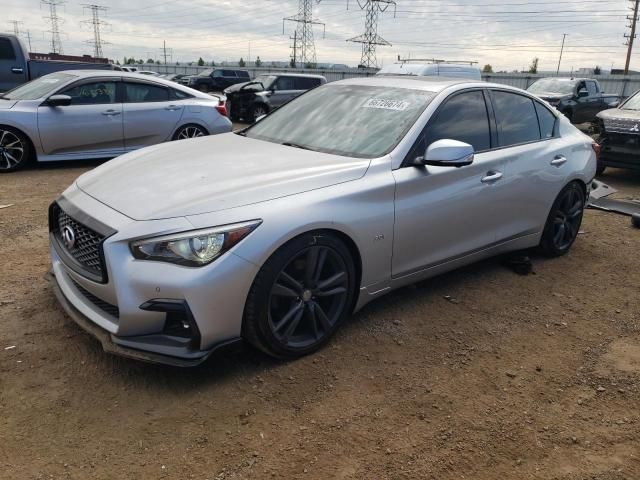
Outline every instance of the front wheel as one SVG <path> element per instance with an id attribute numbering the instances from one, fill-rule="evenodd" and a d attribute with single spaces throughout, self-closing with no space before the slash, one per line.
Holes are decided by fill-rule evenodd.
<path id="1" fill-rule="evenodd" d="M 569 250 L 577 237 L 582 220 L 585 203 L 585 195 L 583 190 L 579 184 L 572 182 L 563 189 L 555 200 L 548 217 L 543 233 L 540 244 L 540 248 L 545 255 L 551 257 L 556 257 L 566 254 Z"/>
<path id="2" fill-rule="evenodd" d="M 319 232 L 305 234 L 287 243 L 270 257 L 257 274 L 247 299 L 242 329 L 244 338 L 253 345 L 268 354 L 278 358 L 295 358 L 314 352 L 327 342 L 351 311 L 356 283 L 354 263 L 350 253 L 342 241 L 330 234 Z"/>
<path id="3" fill-rule="evenodd" d="M 25 135 L 14 129 L 7 127 L 0 127 L 0 173 L 6 173 L 18 170 L 24 167 L 28 164 L 32 157 L 31 145 Z"/>
<path id="4" fill-rule="evenodd" d="M 267 108 L 263 105 L 259 104 L 257 104 L 253 106 L 252 111 L 253 122 L 257 121 L 258 118 L 267 114 L 268 112 Z"/>
<path id="5" fill-rule="evenodd" d="M 198 137 L 207 136 L 208 132 L 202 127 L 198 125 L 186 125 L 179 128 L 174 135 L 173 140 L 181 140 Z"/>

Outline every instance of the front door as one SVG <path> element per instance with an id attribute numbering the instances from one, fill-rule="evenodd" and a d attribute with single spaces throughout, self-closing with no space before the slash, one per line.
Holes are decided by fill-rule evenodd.
<path id="1" fill-rule="evenodd" d="M 60 106 L 54 107 L 44 104 L 38 107 L 38 127 L 43 148 L 47 155 L 74 156 L 81 158 L 110 158 L 123 153 L 123 143 L 122 104 L 118 102 L 117 91 L 118 82 L 109 77 L 102 80 L 93 79 L 77 83 L 56 94 L 70 95 L 72 103 L 68 106 Z"/>
<path id="2" fill-rule="evenodd" d="M 27 72 L 24 58 L 17 54 L 11 41 L 9 38 L 0 38 L 0 93 L 9 90 L 27 81 Z"/>
<path id="3" fill-rule="evenodd" d="M 280 106 L 299 95 L 303 92 L 298 90 L 295 81 L 295 77 L 280 76 L 273 85 L 273 90 L 270 95 L 269 102 L 272 108 L 276 108 Z"/>
<path id="4" fill-rule="evenodd" d="M 145 81 L 127 81 L 123 82 L 124 96 L 123 116 L 124 120 L 124 135 L 125 149 L 129 151 L 170 140 L 173 133 L 183 113 L 184 106 L 180 101 L 170 100 L 170 91 L 165 86 Z"/>
<path id="5" fill-rule="evenodd" d="M 505 164 L 499 151 L 492 151 L 493 136 L 483 90 L 470 90 L 449 97 L 431 119 L 409 156 L 406 165 L 393 172 L 396 182 L 395 219 L 392 271 L 394 277 L 410 274 L 481 250 L 495 244 L 501 221 L 495 213 L 495 205 L 502 200 L 502 186 Z M 440 139 L 453 139 L 471 144 L 477 153 L 472 164 L 461 168 L 425 166 L 416 167 L 409 164 L 412 157 L 424 154 L 425 147 Z"/>

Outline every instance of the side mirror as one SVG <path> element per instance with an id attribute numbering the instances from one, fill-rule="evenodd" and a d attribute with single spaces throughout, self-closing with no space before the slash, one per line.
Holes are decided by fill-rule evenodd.
<path id="1" fill-rule="evenodd" d="M 415 162 L 416 165 L 427 165 L 445 167 L 455 167 L 457 168 L 469 165 L 473 162 L 474 156 L 474 148 L 470 145 L 460 141 L 448 139 L 443 139 L 435 142 L 427 147 L 424 157 L 418 157 Z"/>
<path id="2" fill-rule="evenodd" d="M 65 95 L 53 95 L 47 99 L 47 105 L 52 106 L 50 107 L 68 106 L 71 104 L 72 100 L 71 96 Z"/>
<path id="3" fill-rule="evenodd" d="M 588 90 L 583 88 L 583 89 L 578 90 L 578 97 L 582 98 L 583 97 L 587 97 L 589 95 Z"/>

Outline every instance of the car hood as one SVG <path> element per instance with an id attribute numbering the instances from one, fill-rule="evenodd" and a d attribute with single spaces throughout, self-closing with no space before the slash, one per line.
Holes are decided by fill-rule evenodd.
<path id="1" fill-rule="evenodd" d="M 245 82 L 232 85 L 226 88 L 224 91 L 225 94 L 231 94 L 236 93 L 241 91 L 243 87 L 251 83 L 256 83 L 252 81 L 248 81 L 250 82 Z M 253 88 L 254 89 L 249 89 L 242 93 L 250 93 L 255 94 L 263 90 L 259 89 Z"/>
<path id="2" fill-rule="evenodd" d="M 78 188 L 97 200 L 135 220 L 149 220 L 201 214 L 252 204 L 359 179 L 365 174 L 370 161 L 310 151 L 244 137 L 231 133 L 213 136 L 173 142 L 150 147 L 121 156 L 81 176 L 77 181 Z"/>
<path id="3" fill-rule="evenodd" d="M 570 94 L 565 94 L 554 92 L 543 92 L 539 93 L 534 93 L 536 96 L 544 100 L 560 100 L 569 99 L 573 96 Z"/>
<path id="4" fill-rule="evenodd" d="M 0 99 L 0 110 L 7 110 L 12 108 L 17 102 L 16 100 L 6 100 Z"/>
<path id="5" fill-rule="evenodd" d="M 604 119 L 611 120 L 617 119 L 624 120 L 640 121 L 640 111 L 634 110 L 628 110 L 616 108 L 613 108 L 602 111 L 597 114 L 597 117 Z"/>

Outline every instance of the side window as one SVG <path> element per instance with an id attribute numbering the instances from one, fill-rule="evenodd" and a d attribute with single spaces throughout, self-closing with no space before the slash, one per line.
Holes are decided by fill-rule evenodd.
<path id="1" fill-rule="evenodd" d="M 221 70 L 214 70 L 212 76 L 215 77 L 222 77 L 223 75 L 223 71 Z"/>
<path id="2" fill-rule="evenodd" d="M 248 72 L 246 71 L 236 71 L 237 76 L 241 78 L 244 78 L 249 79 L 250 77 Z"/>
<path id="3" fill-rule="evenodd" d="M 540 126 L 541 138 L 544 139 L 552 138 L 554 136 L 554 132 L 556 121 L 556 117 L 548 109 L 538 102 L 534 102 L 535 108 L 537 113 L 539 125 Z"/>
<path id="4" fill-rule="evenodd" d="M 15 52 L 10 40 L 5 38 L 0 39 L 0 60 L 15 60 L 16 58 Z"/>
<path id="5" fill-rule="evenodd" d="M 496 117 L 499 127 L 499 137 L 500 145 L 504 147 L 539 140 L 540 138 L 540 132 L 534 102 L 531 98 L 515 93 L 500 91 L 492 91 L 493 103 Z"/>
<path id="6" fill-rule="evenodd" d="M 447 100 L 427 125 L 424 144 L 420 150 L 416 151 L 416 155 L 423 155 L 426 148 L 435 141 L 442 139 L 451 139 L 461 141 L 472 145 L 477 152 L 487 150 L 491 148 L 489 119 L 483 93 L 479 91 L 472 91 L 455 95 Z"/>
<path id="7" fill-rule="evenodd" d="M 295 79 L 295 90 L 308 90 L 316 87 L 320 85 L 320 79 L 299 77 Z"/>
<path id="8" fill-rule="evenodd" d="M 276 82 L 275 85 L 275 90 L 279 91 L 286 90 L 294 90 L 296 89 L 295 80 L 293 77 L 279 77 Z"/>
<path id="9" fill-rule="evenodd" d="M 144 83 L 125 83 L 125 103 L 137 103 L 158 102 L 169 101 L 169 92 L 167 88 Z"/>
<path id="10" fill-rule="evenodd" d="M 222 70 L 222 73 L 224 77 L 236 77 L 236 73 L 232 70 Z"/>
<path id="11" fill-rule="evenodd" d="M 192 95 L 176 89 L 171 89 L 171 97 L 174 99 L 181 100 L 191 98 L 193 98 Z"/>
<path id="12" fill-rule="evenodd" d="M 586 83 L 588 92 L 590 96 L 595 96 L 597 93 L 597 88 L 595 82 L 591 81 L 587 81 Z"/>
<path id="13" fill-rule="evenodd" d="M 116 82 L 97 82 L 93 83 L 87 83 L 73 87 L 60 93 L 60 94 L 71 96 L 71 105 L 86 105 L 109 104 L 116 103 Z"/>

